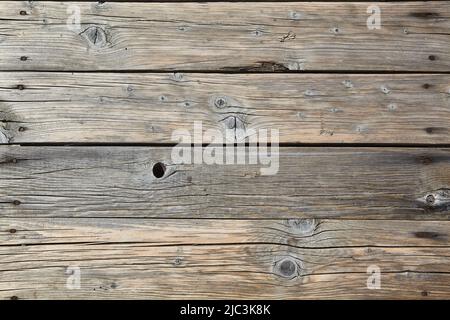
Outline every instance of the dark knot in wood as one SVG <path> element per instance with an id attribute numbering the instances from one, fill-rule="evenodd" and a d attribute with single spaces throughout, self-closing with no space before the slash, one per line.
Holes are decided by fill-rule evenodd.
<path id="1" fill-rule="evenodd" d="M 223 108 L 227 107 L 228 103 L 227 104 L 227 99 L 224 97 L 217 97 L 214 102 L 214 105 L 218 108 Z"/>
<path id="2" fill-rule="evenodd" d="M 291 257 L 287 257 L 279 260 L 275 262 L 274 267 L 274 273 L 282 277 L 290 279 L 293 279 L 299 276 L 300 276 L 302 268 L 301 263 L 302 262 Z"/>

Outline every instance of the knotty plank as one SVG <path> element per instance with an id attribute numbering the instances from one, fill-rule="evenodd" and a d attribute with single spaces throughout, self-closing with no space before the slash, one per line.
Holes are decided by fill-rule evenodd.
<path id="1" fill-rule="evenodd" d="M 161 74 L 111 73 L 0 73 L 0 143 L 67 142 L 173 143 L 178 141 L 172 137 L 173 131 L 183 129 L 192 132 L 194 121 L 201 121 L 204 129 L 216 129 L 224 132 L 229 126 L 229 119 L 234 118 L 243 136 L 251 129 L 279 129 L 281 143 L 423 143 L 431 144 L 450 143 L 450 75 L 373 75 L 295 74 L 203 74 L 165 73 Z M 211 141 L 211 136 L 205 132 L 205 143 Z"/>
<path id="2" fill-rule="evenodd" d="M 252 220 L 88 219 L 73 218 L 69 219 L 2 219 L 0 238 L 0 297 L 17 299 L 134 298 L 245 298 L 262 299 L 371 298 L 414 299 L 450 297 L 448 282 L 450 278 L 448 236 L 450 229 L 450 222 L 378 221 L 349 221 L 308 219 L 300 220 Z M 381 272 L 381 290 L 367 290 L 367 267 L 377 265 Z M 66 285 L 71 270 L 80 268 L 80 289 L 68 289 Z"/>
<path id="3" fill-rule="evenodd" d="M 25 219 L 19 218 L 1 218 L 0 223 L 0 245 L 5 246 L 40 245 L 89 243 L 96 244 L 116 242 L 142 244 L 159 246 L 174 245 L 200 245 L 204 244 L 217 245 L 227 245 L 240 243 L 253 244 L 266 243 L 314 249 L 340 247 L 449 247 L 450 221 L 375 220 L 316 219 L 312 218 L 304 219 L 248 220 L 236 219 L 232 220 L 212 219 L 154 219 L 88 218 L 39 218 Z"/>
<path id="4" fill-rule="evenodd" d="M 237 71 L 275 71 L 298 70 L 450 71 L 450 44 L 448 31 L 450 27 L 450 2 L 395 2 L 377 3 L 381 10 L 381 30 L 368 30 L 366 23 L 369 16 L 367 9 L 373 2 L 332 2 L 252 3 L 250 10 L 249 3 L 142 3 L 131 5 L 127 3 L 69 2 L 40 2 L 6 1 L 0 3 L 0 17 L 2 24 L 0 31 L 0 47 L 2 51 L 0 70 L 210 70 Z M 79 6 L 81 14 L 81 28 L 73 31 L 67 28 L 71 4 Z"/>
<path id="5" fill-rule="evenodd" d="M 445 220 L 449 219 L 450 149 L 390 148 L 281 148 L 279 155 L 279 172 L 274 175 L 261 175 L 261 168 L 269 165 L 209 165 L 173 164 L 171 160 L 171 148 L 131 147 L 36 147 L 2 146 L 0 150 L 0 216 L 5 217 L 140 217 L 189 218 L 259 218 L 330 217 L 372 219 L 404 219 Z M 156 178 L 153 173 L 154 165 L 159 162 L 165 163 L 166 170 L 162 178 Z"/>

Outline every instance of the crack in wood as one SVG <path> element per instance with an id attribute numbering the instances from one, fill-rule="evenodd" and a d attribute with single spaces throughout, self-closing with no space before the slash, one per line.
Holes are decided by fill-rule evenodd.
<path id="1" fill-rule="evenodd" d="M 232 72 L 277 72 L 290 71 L 290 68 L 282 63 L 277 62 L 273 61 L 259 61 L 252 65 L 247 66 L 229 67 L 224 67 L 219 70 L 225 71 Z"/>

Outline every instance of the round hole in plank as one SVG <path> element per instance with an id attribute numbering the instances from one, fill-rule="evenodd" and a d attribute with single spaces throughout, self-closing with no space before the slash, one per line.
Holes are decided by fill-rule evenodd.
<path id="1" fill-rule="evenodd" d="M 154 176 L 157 178 L 162 178 L 164 175 L 166 170 L 166 166 L 163 163 L 159 162 L 155 164 L 154 165 L 152 171 Z"/>

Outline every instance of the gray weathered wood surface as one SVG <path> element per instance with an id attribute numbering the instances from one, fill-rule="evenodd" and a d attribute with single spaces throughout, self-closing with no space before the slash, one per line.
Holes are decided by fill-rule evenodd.
<path id="1" fill-rule="evenodd" d="M 261 175 L 260 169 L 269 165 L 205 165 L 173 164 L 171 160 L 171 148 L 157 147 L 36 147 L 2 146 L 0 150 L 0 173 L 1 189 L 0 217 L 129 217 L 202 218 L 253 218 L 330 217 L 347 218 L 448 220 L 450 210 L 450 149 L 377 148 L 281 148 L 279 155 L 279 172 L 274 175 Z M 156 178 L 152 171 L 154 163 L 163 162 L 168 167 L 163 178 Z"/>
<path id="2" fill-rule="evenodd" d="M 69 6 L 73 2 L 45 2 L 9 1 L 1 3 L 0 18 L 2 25 L 0 31 L 1 58 L 0 70 L 215 70 L 250 71 L 321 70 L 450 71 L 450 5 L 449 1 L 430 2 L 387 2 L 377 3 L 382 13 L 382 28 L 378 30 L 368 30 L 366 21 L 370 15 L 366 10 L 373 2 L 356 2 L 228 3 L 142 3 L 138 4 L 85 2 L 76 4 L 81 10 L 80 30 L 70 30 L 67 25 L 71 12 Z"/>
<path id="3" fill-rule="evenodd" d="M 192 135 L 194 121 L 201 121 L 204 130 L 211 129 L 226 130 L 232 117 L 244 136 L 249 129 L 279 129 L 281 143 L 420 143 L 436 144 L 450 143 L 450 76 L 434 74 L 427 75 L 283 74 L 219 74 L 165 73 L 161 74 L 111 73 L 14 73 L 6 72 L 0 75 L 0 142 L 20 143 L 71 142 L 97 142 L 144 143 L 179 142 L 171 137 L 175 129 L 187 129 Z M 210 142 L 210 136 L 205 136 L 205 143 Z"/>
<path id="4" fill-rule="evenodd" d="M 195 299 L 199 298 L 306 299 L 427 299 L 450 298 L 450 1 L 322 2 L 219 2 L 203 3 L 143 2 L 1 1 L 0 14 L 0 299 Z M 186 129 L 192 134 L 194 121 L 201 121 L 204 129 L 233 130 L 243 136 L 255 129 L 276 129 L 280 130 L 279 171 L 274 175 L 262 175 L 260 169 L 269 165 L 243 165 L 175 164 L 171 158 L 174 130 Z M 381 30 L 369 30 L 366 24 L 373 3 L 381 9 Z M 381 271 L 381 289 L 371 290 L 366 285 L 373 265 Z M 70 289 L 66 283 L 80 268 L 80 288 Z M 78 7 L 81 26 L 66 25 Z M 158 162 L 165 165 L 164 175 L 158 179 L 152 169 Z"/>
<path id="5" fill-rule="evenodd" d="M 1 219 L 0 227 L 7 232 L 0 233 L 0 275 L 0 296 L 4 298 L 126 298 L 244 298 L 261 299 L 288 298 L 292 299 L 345 298 L 404 298 L 417 299 L 450 298 L 449 282 L 449 253 L 448 238 L 449 222 L 378 221 L 294 220 L 216 220 L 69 219 L 16 219 Z M 378 290 L 367 290 L 367 267 L 374 264 L 382 270 L 382 288 Z M 79 267 L 81 289 L 71 290 L 65 287 L 69 271 Z"/>

